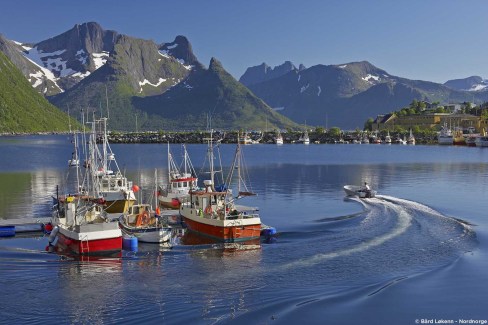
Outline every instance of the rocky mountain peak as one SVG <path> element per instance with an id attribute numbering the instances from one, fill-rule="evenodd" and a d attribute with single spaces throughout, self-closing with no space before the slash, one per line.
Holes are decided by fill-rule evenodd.
<path id="1" fill-rule="evenodd" d="M 272 68 L 265 63 L 263 63 L 260 65 L 252 67 L 249 67 L 239 80 L 243 84 L 247 86 L 259 83 L 276 78 L 280 77 L 292 71 L 298 71 L 295 65 L 290 61 L 286 61 L 282 64 Z"/>
<path id="2" fill-rule="evenodd" d="M 199 68 L 202 67 L 201 63 L 197 59 L 193 52 L 191 44 L 185 36 L 178 35 L 173 42 L 163 43 L 159 46 L 159 50 L 163 53 L 171 56 L 179 60 L 181 64 L 195 66 Z"/>

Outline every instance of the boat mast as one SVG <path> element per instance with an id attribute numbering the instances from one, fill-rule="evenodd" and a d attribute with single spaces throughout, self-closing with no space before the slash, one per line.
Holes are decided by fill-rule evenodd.
<path id="1" fill-rule="evenodd" d="M 212 184 L 212 188 L 214 188 L 215 184 L 214 183 L 214 164 L 213 145 L 213 129 L 211 129 L 210 132 L 209 144 L 208 148 L 209 152 L 209 161 L 211 180 Z"/>

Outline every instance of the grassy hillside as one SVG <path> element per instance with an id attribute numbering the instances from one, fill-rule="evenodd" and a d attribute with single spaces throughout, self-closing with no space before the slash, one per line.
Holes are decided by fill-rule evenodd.
<path id="1" fill-rule="evenodd" d="M 41 95 L 36 92 L 17 67 L 0 51 L 0 133 L 18 133 L 51 132 L 53 131 L 60 132 L 68 130 L 68 116 L 52 105 Z M 77 125 L 77 122 L 73 120 L 71 125 Z"/>

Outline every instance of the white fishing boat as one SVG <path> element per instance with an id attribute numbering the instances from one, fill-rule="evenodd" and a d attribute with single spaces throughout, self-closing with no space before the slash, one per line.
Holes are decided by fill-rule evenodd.
<path id="1" fill-rule="evenodd" d="M 390 135 L 389 130 L 388 130 L 384 140 L 383 142 L 386 144 L 391 144 L 392 142 L 391 136 Z"/>
<path id="2" fill-rule="evenodd" d="M 59 252 L 69 255 L 110 255 L 116 253 L 120 253 L 122 248 L 122 234 L 117 222 L 110 219 L 104 209 L 105 200 L 100 195 L 99 184 L 96 179 L 97 177 L 87 169 L 82 175 L 79 166 L 75 166 L 76 172 L 76 185 L 72 188 L 68 190 L 69 185 L 66 185 L 66 193 L 75 193 L 59 196 L 58 189 L 54 201 L 52 215 L 52 225 L 54 227 L 49 239 L 49 244 Z M 94 147 L 90 146 L 88 151 L 84 151 L 87 156 L 92 156 Z"/>
<path id="3" fill-rule="evenodd" d="M 438 135 L 438 144 L 443 145 L 453 145 L 454 141 L 454 137 L 451 129 L 447 127 L 447 123 L 445 122 L 440 131 Z"/>
<path id="4" fill-rule="evenodd" d="M 185 145 L 183 145 L 183 158 L 182 165 L 179 169 L 170 150 L 169 143 L 168 144 L 168 183 L 165 188 L 160 188 L 158 197 L 159 205 L 160 207 L 170 209 L 179 209 L 181 202 L 188 197 L 190 190 L 197 187 L 198 178 L 196 177 L 196 173 L 190 159 Z"/>
<path id="5" fill-rule="evenodd" d="M 284 143 L 282 134 L 278 131 L 278 132 L 275 139 L 275 144 L 280 145 L 282 145 Z"/>
<path id="6" fill-rule="evenodd" d="M 309 135 L 307 130 L 305 130 L 305 131 L 301 137 L 300 137 L 298 141 L 306 145 L 310 144 L 310 140 Z"/>
<path id="7" fill-rule="evenodd" d="M 350 185 L 345 185 L 343 188 L 347 195 L 348 196 L 352 196 L 360 198 L 374 198 L 377 192 L 374 190 L 370 189 L 368 184 L 366 182 L 364 186 Z"/>

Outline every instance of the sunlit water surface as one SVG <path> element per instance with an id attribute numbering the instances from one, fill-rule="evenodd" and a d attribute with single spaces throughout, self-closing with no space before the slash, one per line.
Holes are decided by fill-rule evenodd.
<path id="1" fill-rule="evenodd" d="M 137 252 L 123 251 L 121 258 L 92 259 L 86 258 L 79 260 L 45 252 L 48 238 L 39 232 L 0 239 L 1 322 L 29 324 L 49 323 L 92 324 L 116 323 L 193 324 L 231 323 L 236 324 L 360 324 L 415 324 L 416 319 L 487 319 L 487 274 L 488 149 L 432 146 L 370 145 L 261 145 L 244 146 L 244 153 L 252 189 L 259 194 L 241 203 L 259 207 L 263 223 L 276 227 L 278 234 L 275 240 L 254 245 L 230 245 L 214 244 L 184 245 L 186 238 L 174 238 L 173 247 L 140 244 Z M 66 166 L 72 150 L 67 136 L 0 137 L 0 219 L 49 217 L 52 197 L 58 185 L 63 188 L 74 181 L 73 170 L 68 175 Z M 166 145 L 148 144 L 112 145 L 121 170 L 148 194 L 155 185 L 155 169 L 160 183 L 166 181 Z M 380 192 L 376 198 L 363 200 L 345 199 L 342 186 L 367 181 Z M 191 144 L 188 150 L 197 171 L 203 166 L 206 146 Z M 230 167 L 234 145 L 221 145 L 223 169 Z M 170 145 L 177 159 L 181 153 L 181 145 Z"/>

